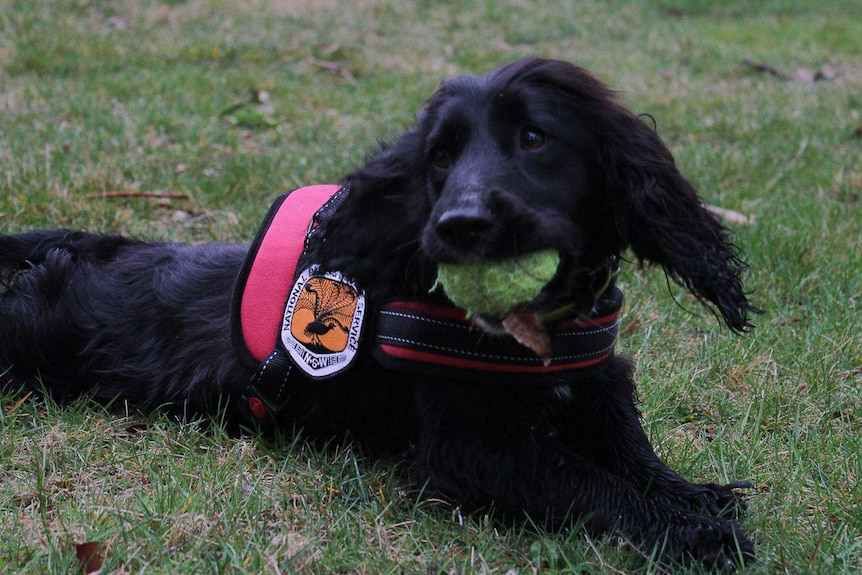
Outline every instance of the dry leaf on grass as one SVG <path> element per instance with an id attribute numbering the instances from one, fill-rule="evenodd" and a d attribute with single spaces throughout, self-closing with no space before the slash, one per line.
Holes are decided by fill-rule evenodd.
<path id="1" fill-rule="evenodd" d="M 715 206 L 707 205 L 706 209 L 718 219 L 733 224 L 747 225 L 756 223 L 756 217 L 753 215 L 746 215 L 736 211 Z"/>
<path id="2" fill-rule="evenodd" d="M 75 544 L 76 556 L 80 565 L 82 574 L 87 575 L 98 572 L 101 568 L 103 560 L 104 550 L 103 545 L 97 541 L 86 542 Z"/>

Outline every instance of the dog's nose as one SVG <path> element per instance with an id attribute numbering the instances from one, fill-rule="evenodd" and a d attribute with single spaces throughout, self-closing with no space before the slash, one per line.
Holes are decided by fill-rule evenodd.
<path id="1" fill-rule="evenodd" d="M 436 224 L 435 229 L 440 239 L 452 246 L 467 247 L 476 243 L 488 233 L 492 226 L 492 218 L 490 212 L 479 206 L 463 206 L 450 209 L 443 213 L 439 218 Z"/>

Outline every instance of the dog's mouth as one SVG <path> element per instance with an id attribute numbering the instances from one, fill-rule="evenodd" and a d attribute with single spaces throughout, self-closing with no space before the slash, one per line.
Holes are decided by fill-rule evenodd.
<path id="1" fill-rule="evenodd" d="M 534 352 L 547 364 L 551 362 L 551 334 L 561 322 L 590 315 L 597 301 L 613 282 L 617 271 L 616 260 L 608 261 L 593 269 L 572 269 L 556 249 L 546 249 L 508 258 L 491 260 L 475 259 L 457 263 L 439 262 L 437 279 L 431 291 L 440 290 L 457 307 L 464 309 L 475 327 L 491 335 L 507 335 Z"/>
<path id="2" fill-rule="evenodd" d="M 523 345 L 534 351 L 546 364 L 550 362 L 552 353 L 550 336 L 548 330 L 549 325 L 568 314 L 569 304 L 552 306 L 555 299 L 550 294 L 560 272 L 561 260 L 559 252 L 554 249 L 545 249 L 513 257 L 495 260 L 484 260 L 476 259 L 458 263 L 438 263 L 438 275 L 432 291 L 439 288 L 453 304 L 465 310 L 475 326 L 487 333 L 494 335 L 507 334 Z"/>

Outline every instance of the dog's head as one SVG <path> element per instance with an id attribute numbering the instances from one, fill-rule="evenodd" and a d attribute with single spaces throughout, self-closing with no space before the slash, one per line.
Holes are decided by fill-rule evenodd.
<path id="1" fill-rule="evenodd" d="M 385 263 L 412 266 L 425 289 L 437 263 L 501 259 L 547 248 L 559 250 L 562 261 L 556 276 L 530 306 L 540 312 L 571 304 L 588 310 L 614 259 L 629 246 L 639 260 L 660 264 L 668 275 L 717 312 L 733 331 L 749 329 L 749 314 L 755 311 L 742 288 L 741 274 L 745 268 L 726 231 L 704 208 L 692 185 L 681 176 L 667 147 L 647 124 L 615 101 L 613 93 L 585 70 L 563 62 L 531 58 L 516 62 L 482 77 L 463 77 L 444 82 L 417 117 L 417 124 L 350 178 L 355 190 L 347 209 L 364 220 L 367 235 L 349 240 L 368 262 L 374 250 L 389 251 Z"/>

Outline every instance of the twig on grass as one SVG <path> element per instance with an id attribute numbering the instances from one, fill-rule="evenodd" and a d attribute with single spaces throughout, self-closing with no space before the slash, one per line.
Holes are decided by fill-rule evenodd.
<path id="1" fill-rule="evenodd" d="M 806 138 L 801 141 L 796 153 L 785 161 L 780 167 L 778 171 L 766 184 L 763 188 L 760 193 L 762 197 L 767 197 L 769 193 L 777 184 L 790 170 L 804 153 L 807 149 L 809 142 L 808 138 Z"/>
<path id="2" fill-rule="evenodd" d="M 188 196 L 184 194 L 178 194 L 159 192 L 146 192 L 124 191 L 111 191 L 98 194 L 88 194 L 85 198 L 90 199 L 125 198 L 130 197 L 137 197 L 163 199 L 179 199 L 183 200 L 188 199 Z"/>
<path id="3" fill-rule="evenodd" d="M 793 75 L 784 72 L 775 67 L 765 63 L 753 60 L 748 58 L 744 58 L 743 63 L 757 71 L 763 72 L 777 77 L 786 81 L 794 81 L 805 84 L 810 84 L 821 81 L 834 80 L 837 75 L 836 71 L 831 64 L 826 63 L 818 69 L 802 67 L 797 68 Z"/>
<path id="4" fill-rule="evenodd" d="M 10 416 L 20 409 L 22 405 L 26 403 L 29 398 L 33 395 L 33 392 L 27 392 L 27 393 L 7 409 L 5 415 Z M 6 383 L 2 388 L 5 390 Z M 12 382 L 10 379 L 8 383 Z"/>
<path id="5" fill-rule="evenodd" d="M 337 63 L 318 59 L 314 57 L 310 57 L 306 60 L 311 64 L 338 75 L 345 79 L 352 85 L 356 85 L 357 81 L 355 77 L 346 67 Z"/>
<path id="6" fill-rule="evenodd" d="M 772 75 L 785 80 L 791 80 L 792 77 L 773 66 L 747 58 L 743 59 L 743 63 L 756 70 L 762 72 Z"/>

